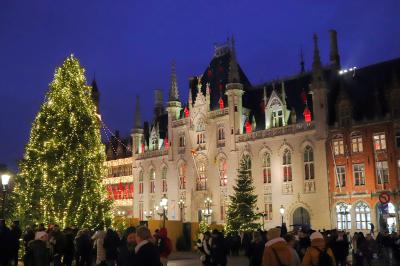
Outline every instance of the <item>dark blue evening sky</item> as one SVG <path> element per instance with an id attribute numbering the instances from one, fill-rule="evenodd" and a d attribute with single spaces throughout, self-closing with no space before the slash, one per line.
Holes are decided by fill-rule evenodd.
<path id="1" fill-rule="evenodd" d="M 261 0 L 257 1 L 213 0 L 83 0 L 0 0 L 0 162 L 15 168 L 17 160 L 21 158 L 29 136 L 30 127 L 53 77 L 54 69 L 71 53 L 75 54 L 86 69 L 88 80 L 92 79 L 95 73 L 101 95 L 100 109 L 104 120 L 111 129 L 120 129 L 123 135 L 128 135 L 133 124 L 135 93 L 142 97 L 142 112 L 145 119 L 151 119 L 154 88 L 162 88 L 166 99 L 170 78 L 170 66 L 173 59 L 177 62 L 178 81 L 181 99 L 187 100 L 188 77 L 203 72 L 213 55 L 213 44 L 223 42 L 230 35 L 235 35 L 238 61 L 253 84 L 282 76 L 293 74 L 299 71 L 299 49 L 303 46 L 307 69 L 311 64 L 313 31 L 319 35 L 322 60 L 327 64 L 329 39 L 328 30 L 334 27 L 338 32 L 340 54 L 343 67 L 360 66 L 394 58 L 400 56 L 400 0 L 348 0 L 344 1 L 312 0 Z"/>

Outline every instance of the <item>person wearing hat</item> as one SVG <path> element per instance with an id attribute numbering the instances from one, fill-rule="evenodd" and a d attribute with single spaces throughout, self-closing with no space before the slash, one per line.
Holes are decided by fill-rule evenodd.
<path id="1" fill-rule="evenodd" d="M 291 252 L 286 242 L 281 236 L 281 228 L 273 228 L 268 230 L 267 234 L 268 242 L 266 243 L 262 260 L 262 266 L 266 266 L 291 265 L 292 261 L 292 257 Z"/>
<path id="2" fill-rule="evenodd" d="M 45 266 L 49 266 L 50 264 L 51 257 L 50 256 L 50 250 L 48 242 L 48 236 L 46 232 L 42 231 L 38 231 L 35 235 L 35 239 L 30 242 L 29 242 L 25 260 L 27 266 L 38 266 L 36 265 Z"/>
<path id="3" fill-rule="evenodd" d="M 311 245 L 311 246 L 307 248 L 307 250 L 303 259 L 301 266 L 311 266 L 318 265 L 335 266 L 336 264 L 334 256 L 332 250 L 326 246 L 325 240 L 320 232 L 314 232 L 310 235 Z M 324 259 L 324 262 L 321 261 L 321 259 Z"/>

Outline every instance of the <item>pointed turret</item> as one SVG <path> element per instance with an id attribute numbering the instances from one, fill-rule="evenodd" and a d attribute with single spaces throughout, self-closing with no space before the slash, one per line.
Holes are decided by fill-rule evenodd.
<path id="1" fill-rule="evenodd" d="M 281 95 L 283 104 L 286 106 L 286 94 L 284 81 L 282 81 L 281 84 Z"/>
<path id="2" fill-rule="evenodd" d="M 304 57 L 303 50 L 301 47 L 300 52 L 300 74 L 306 73 L 305 72 L 305 66 Z"/>
<path id="3" fill-rule="evenodd" d="M 142 149 L 143 135 L 143 129 L 141 120 L 140 107 L 140 100 L 139 95 L 136 95 L 136 102 L 134 120 L 134 125 L 131 136 L 132 138 L 132 153 L 135 154 L 142 153 L 145 151 Z"/>
<path id="4" fill-rule="evenodd" d="M 169 92 L 169 100 L 170 102 L 175 101 L 179 101 L 179 95 L 177 83 L 176 70 L 176 64 L 174 60 L 172 63 L 171 80 L 171 84 Z"/>
<path id="5" fill-rule="evenodd" d="M 233 35 L 231 41 L 232 42 L 231 53 L 229 65 L 228 82 L 231 83 L 239 83 L 240 81 L 239 71 L 236 56 L 235 45 Z"/>
<path id="6" fill-rule="evenodd" d="M 92 89 L 91 95 L 93 103 L 95 104 L 96 108 L 96 112 L 99 113 L 99 92 L 97 84 L 96 79 L 94 78 L 91 85 Z"/>
<path id="7" fill-rule="evenodd" d="M 327 123 L 328 109 L 327 90 L 323 75 L 323 71 L 321 62 L 320 57 L 318 45 L 318 39 L 316 34 L 313 35 L 314 50 L 313 54 L 312 73 L 312 85 L 311 83 L 312 96 L 313 110 L 316 130 L 316 134 L 317 138 L 322 139 L 327 137 Z"/>
<path id="8" fill-rule="evenodd" d="M 136 95 L 136 104 L 135 111 L 134 126 L 134 130 L 137 129 L 142 129 L 141 115 L 140 112 L 140 100 L 139 95 Z"/>

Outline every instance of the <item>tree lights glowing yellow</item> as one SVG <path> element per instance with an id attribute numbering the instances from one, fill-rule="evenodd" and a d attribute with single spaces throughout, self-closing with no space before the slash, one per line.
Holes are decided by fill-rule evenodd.
<path id="1" fill-rule="evenodd" d="M 64 61 L 63 65 L 56 69 L 55 75 L 45 99 L 33 123 L 28 144 L 26 145 L 24 157 L 20 164 L 20 172 L 16 180 L 17 205 L 19 218 L 26 223 L 55 223 L 61 226 L 75 225 L 80 227 L 85 226 L 95 226 L 109 217 L 110 203 L 106 198 L 105 189 L 101 182 L 104 171 L 103 164 L 105 159 L 104 150 L 100 135 L 100 122 L 91 95 L 91 87 L 86 85 L 85 71 L 75 57 L 71 55 Z"/>

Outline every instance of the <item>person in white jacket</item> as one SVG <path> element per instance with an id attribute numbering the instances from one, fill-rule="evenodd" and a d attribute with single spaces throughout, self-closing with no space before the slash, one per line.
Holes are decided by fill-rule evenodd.
<path id="1" fill-rule="evenodd" d="M 106 233 L 104 230 L 103 226 L 99 226 L 97 230 L 93 236 L 92 237 L 93 242 L 94 240 L 94 245 L 96 248 L 96 264 L 98 265 L 106 261 L 106 255 L 105 250 L 103 246 L 104 240 Z"/>

